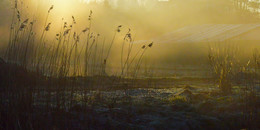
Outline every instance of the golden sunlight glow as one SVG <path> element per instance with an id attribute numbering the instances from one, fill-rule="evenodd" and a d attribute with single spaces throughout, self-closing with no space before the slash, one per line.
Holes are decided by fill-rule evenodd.
<path id="1" fill-rule="evenodd" d="M 214 3 L 203 0 L 189 0 L 185 1 L 177 0 L 24 0 L 22 1 L 28 1 L 23 3 L 19 0 L 17 10 L 21 11 L 21 21 L 26 21 L 27 18 L 30 21 L 35 21 L 34 25 L 36 34 L 36 39 L 40 39 L 42 32 L 46 27 L 48 25 L 50 25 L 49 31 L 45 35 L 45 41 L 47 45 L 52 45 L 58 33 L 63 31 L 64 25 L 66 23 L 66 29 L 70 29 L 71 34 L 82 34 L 81 37 L 85 36 L 89 33 L 80 33 L 85 29 L 89 27 L 91 22 L 91 32 L 94 36 L 100 33 L 99 42 L 104 41 L 105 46 L 108 46 L 114 35 L 116 28 L 120 25 L 122 25 L 122 30 L 117 35 L 113 49 L 111 53 L 114 61 L 121 61 L 119 54 L 121 50 L 122 40 L 130 27 L 135 43 L 143 43 L 149 41 L 153 41 L 157 43 L 156 48 L 151 52 L 146 52 L 156 60 L 165 60 L 165 62 L 186 62 L 190 55 L 182 52 L 188 52 L 194 57 L 199 57 L 208 51 L 204 45 L 180 45 L 171 40 L 178 39 L 174 37 L 179 37 L 186 36 L 186 33 L 182 34 L 174 34 L 176 30 L 188 27 L 204 27 L 197 29 L 199 34 L 197 39 L 194 34 L 193 40 L 197 40 L 203 38 L 200 31 L 204 28 L 204 30 L 212 29 L 208 25 L 211 25 L 217 29 L 218 26 L 222 27 L 222 24 L 229 24 L 230 27 L 238 26 L 238 24 L 244 24 L 259 23 L 259 19 L 253 16 L 259 14 L 256 8 L 251 7 L 254 12 L 250 15 L 246 15 L 242 16 L 240 12 L 245 10 L 243 6 L 239 11 L 238 9 L 241 5 L 224 0 L 216 0 Z M 82 47 L 86 44 L 86 40 L 81 40 L 78 46 Z M 167 44 L 161 44 L 164 42 L 173 42 L 172 44 L 165 46 Z M 10 13 L 6 17 L 12 16 L 12 11 L 5 11 Z M 92 12 L 91 21 L 89 20 L 90 11 Z M 0 26 L 1 30 L 8 30 L 8 26 L 4 29 Z M 187 36 L 191 31 L 195 31 L 191 29 L 187 31 Z M 53 10 L 49 11 L 51 6 L 53 6 Z M 72 21 L 75 17 L 76 24 Z M 113 65 L 113 61 L 108 63 L 109 64 Z M 188 37 L 185 41 L 191 40 Z M 252 50 L 249 46 L 247 50 Z M 138 49 L 133 49 L 133 51 L 138 51 Z M 215 30 L 214 34 L 219 31 Z M 206 35 L 211 37 L 212 34 Z M 193 62 L 191 58 L 189 62 Z M 4 34 L 0 34 L 7 35 L 8 33 Z"/>
<path id="2" fill-rule="evenodd" d="M 87 3 L 94 2 L 99 2 L 97 3 L 102 2 L 105 0 L 81 0 L 79 1 Z"/>
<path id="3" fill-rule="evenodd" d="M 77 7 L 76 6 L 77 2 L 72 0 L 54 0 L 52 4 L 53 4 L 55 8 L 54 11 L 56 10 L 59 16 L 60 15 L 64 15 L 74 11 Z"/>

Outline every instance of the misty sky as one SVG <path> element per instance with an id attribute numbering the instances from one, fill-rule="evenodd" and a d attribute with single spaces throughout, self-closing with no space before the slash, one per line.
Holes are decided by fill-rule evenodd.
<path id="1" fill-rule="evenodd" d="M 94 25 L 99 33 L 106 34 L 119 24 L 124 25 L 135 30 L 140 39 L 145 39 L 157 36 L 191 24 L 226 23 L 247 23 L 258 22 L 254 18 L 238 14 L 230 1 L 222 0 L 177 0 L 168 2 L 164 0 L 107 0 L 111 9 L 105 8 L 104 5 L 104 0 L 31 0 L 23 0 L 23 11 L 22 18 L 25 19 L 30 16 L 37 15 L 35 16 L 40 17 L 37 22 L 41 22 L 40 19 L 46 17 L 46 10 L 52 5 L 54 5 L 54 10 L 50 16 L 51 18 L 52 24 L 60 24 L 62 17 L 69 21 L 72 15 L 76 17 L 79 23 L 86 23 L 86 16 L 88 18 L 89 10 L 93 10 L 93 18 L 95 23 Z M 0 13 L 1 17 L 0 24 L 1 32 L 3 32 L 10 21 L 12 12 L 13 0 L 2 0 L 0 3 Z M 22 3 L 22 0 L 18 0 L 18 3 Z M 93 4 L 93 1 L 95 1 L 99 4 Z"/>

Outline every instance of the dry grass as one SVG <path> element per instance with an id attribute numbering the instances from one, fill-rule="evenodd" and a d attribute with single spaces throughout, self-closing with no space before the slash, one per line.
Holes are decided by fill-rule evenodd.
<path id="1" fill-rule="evenodd" d="M 220 90 L 224 93 L 231 93 L 232 87 L 231 79 L 233 74 L 237 73 L 236 66 L 237 68 L 238 61 L 236 56 L 238 55 L 238 49 L 233 46 L 231 46 L 231 44 L 224 43 L 224 45 L 220 43 L 218 45 L 217 43 L 214 47 L 210 47 L 209 50 L 208 57 L 210 65 L 215 76 L 217 78 Z"/>

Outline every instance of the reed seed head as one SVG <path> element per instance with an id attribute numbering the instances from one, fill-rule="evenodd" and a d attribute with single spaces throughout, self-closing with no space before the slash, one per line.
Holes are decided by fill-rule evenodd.
<path id="1" fill-rule="evenodd" d="M 89 29 L 90 28 L 85 28 L 82 32 L 84 33 L 88 31 Z"/>
<path id="2" fill-rule="evenodd" d="M 93 14 L 92 10 L 90 10 L 90 14 L 88 20 L 90 21 L 92 18 L 92 12 Z"/>
<path id="3" fill-rule="evenodd" d="M 51 23 L 48 23 L 48 24 L 45 29 L 45 31 L 49 31 Z"/>
<path id="4" fill-rule="evenodd" d="M 21 21 L 21 18 L 19 10 L 17 10 L 17 15 L 18 21 Z"/>
<path id="5" fill-rule="evenodd" d="M 30 19 L 26 19 L 25 22 L 24 20 L 19 29 L 21 31 L 26 27 L 29 20 Z"/>
<path id="6" fill-rule="evenodd" d="M 153 42 L 149 44 L 149 45 L 147 46 L 151 48 L 153 46 Z"/>
<path id="7" fill-rule="evenodd" d="M 74 32 L 73 37 L 75 41 L 76 38 L 76 32 Z"/>
<path id="8" fill-rule="evenodd" d="M 26 26 L 26 25 L 22 23 L 19 29 L 21 32 Z"/>
<path id="9" fill-rule="evenodd" d="M 50 13 L 50 12 L 54 7 L 54 5 L 53 5 L 49 8 L 48 13 Z"/>
<path id="10" fill-rule="evenodd" d="M 27 24 L 29 20 L 29 19 L 27 19 L 22 23 Z"/>
<path id="11" fill-rule="evenodd" d="M 130 28 L 128 32 L 126 35 L 125 34 L 124 40 L 129 41 L 131 42 L 132 40 L 132 36 L 130 32 Z"/>
<path id="12" fill-rule="evenodd" d="M 64 22 L 64 28 L 67 28 L 67 22 Z"/>
<path id="13" fill-rule="evenodd" d="M 73 22 L 75 25 L 76 23 L 76 21 L 74 16 L 72 16 Z"/>
<path id="14" fill-rule="evenodd" d="M 65 30 L 63 35 L 65 36 L 66 35 L 69 33 L 70 29 L 66 29 L 68 30 Z"/>
<path id="15" fill-rule="evenodd" d="M 121 29 L 122 25 L 119 25 L 117 28 L 117 32 L 121 32 Z"/>

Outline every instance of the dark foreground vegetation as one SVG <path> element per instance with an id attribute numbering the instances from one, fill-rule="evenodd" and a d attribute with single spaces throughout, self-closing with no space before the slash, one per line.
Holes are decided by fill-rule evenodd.
<path id="1" fill-rule="evenodd" d="M 259 86 L 252 86 L 252 84 L 237 83 L 233 85 L 231 93 L 224 93 L 215 85 L 214 79 L 194 79 L 190 78 L 176 79 L 170 78 L 134 79 L 122 79 L 118 77 L 77 77 L 60 79 L 41 76 L 34 72 L 30 72 L 17 65 L 6 63 L 2 60 L 0 65 L 1 69 L 0 73 L 1 83 L 1 114 L 0 123 L 1 129 L 259 129 L 259 116 L 260 101 L 259 96 Z M 192 84 L 192 86 L 184 85 L 188 83 Z"/>

